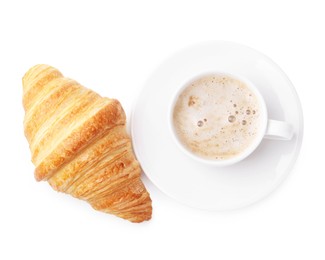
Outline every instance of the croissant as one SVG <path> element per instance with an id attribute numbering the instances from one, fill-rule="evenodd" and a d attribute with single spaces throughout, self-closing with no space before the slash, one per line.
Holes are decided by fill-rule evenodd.
<path id="1" fill-rule="evenodd" d="M 93 91 L 82 86 L 74 80 L 65 77 L 56 69 L 50 66 L 41 64 L 33 67 L 23 76 L 23 105 L 25 110 L 24 125 L 24 131 L 31 151 L 32 161 L 35 166 L 35 177 L 37 181 L 46 180 L 54 190 L 66 193 L 88 202 L 94 209 L 115 215 L 133 222 L 142 222 L 151 218 L 152 208 L 150 196 L 140 179 L 141 169 L 133 153 L 130 138 L 126 132 L 126 118 L 124 110 L 118 100 L 102 97 Z"/>

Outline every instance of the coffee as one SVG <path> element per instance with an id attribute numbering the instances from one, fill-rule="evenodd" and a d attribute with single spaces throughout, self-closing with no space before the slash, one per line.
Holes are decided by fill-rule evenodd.
<path id="1" fill-rule="evenodd" d="M 242 81 L 227 75 L 218 74 L 214 75 L 209 75 L 198 78 L 187 85 L 178 96 L 174 106 L 172 118 L 174 131 L 183 146 L 197 156 L 209 159 L 218 160 L 223 160 L 232 158 L 244 152 L 256 139 L 260 126 L 260 108 L 259 101 L 254 92 Z"/>

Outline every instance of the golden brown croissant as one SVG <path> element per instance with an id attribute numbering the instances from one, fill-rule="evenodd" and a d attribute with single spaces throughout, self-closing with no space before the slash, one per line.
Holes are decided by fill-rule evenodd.
<path id="1" fill-rule="evenodd" d="M 150 219 L 152 211 L 151 200 L 149 195 L 140 179 L 141 169 L 133 154 L 130 140 L 125 128 L 126 118 L 123 109 L 116 99 L 103 98 L 96 93 L 82 86 L 74 80 L 66 78 L 56 69 L 47 65 L 35 65 L 23 76 L 23 103 L 25 111 L 24 126 L 25 134 L 29 144 L 35 169 L 35 177 L 38 181 L 47 180 L 55 190 L 66 193 L 89 202 L 93 208 L 122 217 L 133 222 L 140 222 Z"/>

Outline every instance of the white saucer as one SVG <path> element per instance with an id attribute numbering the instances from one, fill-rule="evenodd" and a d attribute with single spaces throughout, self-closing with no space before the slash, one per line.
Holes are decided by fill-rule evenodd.
<path id="1" fill-rule="evenodd" d="M 303 116 L 300 102 L 294 87 L 285 74 L 274 62 L 264 55 L 248 47 L 233 43 L 225 42 L 215 42 L 202 44 L 190 47 L 175 54 L 160 65 L 148 79 L 134 107 L 131 123 L 131 131 L 135 153 L 147 177 L 162 191 L 173 198 L 192 207 L 215 210 L 226 210 L 235 209 L 246 206 L 258 201 L 268 195 L 282 182 L 292 169 L 301 147 L 303 131 Z M 245 160 L 233 166 L 223 167 L 206 166 L 188 157 L 176 146 L 169 130 L 168 121 L 169 106 L 176 89 L 193 77 L 205 71 L 226 71 L 230 73 L 240 75 L 252 81 L 259 89 L 265 99 L 268 110 L 269 118 L 288 122 L 293 125 L 295 136 L 291 141 L 284 141 L 264 140 L 255 152 Z"/>

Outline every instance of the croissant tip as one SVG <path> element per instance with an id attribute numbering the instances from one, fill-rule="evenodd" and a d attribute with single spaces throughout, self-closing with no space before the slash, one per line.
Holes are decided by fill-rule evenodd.
<path id="1" fill-rule="evenodd" d="M 132 223 L 146 223 L 146 222 L 151 220 L 152 218 L 152 214 L 150 211 L 150 214 L 148 214 L 141 216 L 136 216 L 135 218 L 127 219 L 126 217 L 126 220 L 128 220 Z"/>
<path id="2" fill-rule="evenodd" d="M 40 167 L 36 167 L 34 173 L 34 178 L 37 179 L 35 180 L 39 182 L 45 179 L 46 175 L 45 173 L 40 170 Z"/>
<path id="3" fill-rule="evenodd" d="M 42 181 L 44 179 L 42 178 L 35 172 L 34 175 L 35 180 L 38 182 Z"/>

